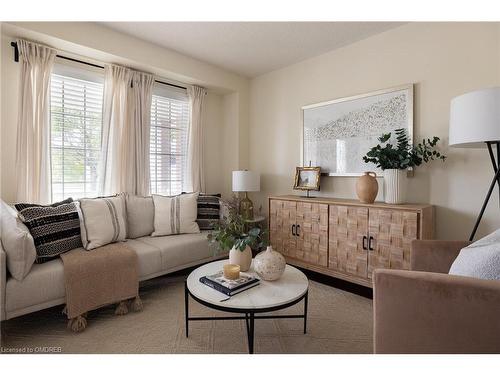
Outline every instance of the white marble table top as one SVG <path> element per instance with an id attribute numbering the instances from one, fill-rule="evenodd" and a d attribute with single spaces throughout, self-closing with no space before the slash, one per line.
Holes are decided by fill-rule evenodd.
<path id="1" fill-rule="evenodd" d="M 191 294 L 201 300 L 217 306 L 238 309 L 260 309 L 278 307 L 302 297 L 308 291 L 308 280 L 304 273 L 292 266 L 287 265 L 284 273 L 281 278 L 275 281 L 267 281 L 261 280 L 259 285 L 242 292 L 233 296 L 227 300 L 228 296 L 215 290 L 199 281 L 201 277 L 214 274 L 222 270 L 223 264 L 228 263 L 227 259 L 213 262 L 201 266 L 190 273 L 187 280 L 187 286 Z M 246 274 L 250 274 L 258 277 L 253 270 L 253 263 L 252 266 Z"/>

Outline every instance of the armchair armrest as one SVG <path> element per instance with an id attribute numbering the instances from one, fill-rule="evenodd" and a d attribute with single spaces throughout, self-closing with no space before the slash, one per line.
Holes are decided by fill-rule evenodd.
<path id="1" fill-rule="evenodd" d="M 376 270 L 374 274 L 374 353 L 500 353 L 500 281 L 475 279 L 466 277 L 416 271 Z"/>
<path id="2" fill-rule="evenodd" d="M 469 245 L 472 242 L 466 241 L 452 241 L 430 240 L 414 240 L 411 244 L 411 248 L 410 269 L 416 271 L 421 271 L 443 273 L 448 273 L 453 262 L 458 255 L 461 249 Z"/>

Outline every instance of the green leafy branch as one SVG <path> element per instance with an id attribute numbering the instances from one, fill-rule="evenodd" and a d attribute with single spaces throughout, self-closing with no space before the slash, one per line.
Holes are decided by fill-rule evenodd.
<path id="1" fill-rule="evenodd" d="M 396 144 L 388 143 L 392 135 L 391 133 L 384 134 L 378 138 L 380 144 L 371 148 L 363 158 L 364 163 L 373 163 L 379 168 L 383 170 L 388 169 L 406 169 L 410 167 L 415 167 L 433 160 L 445 160 L 446 156 L 440 153 L 436 146 L 441 138 L 435 136 L 431 139 L 425 139 L 420 143 L 414 146 L 410 144 L 407 133 L 405 129 L 395 129 L 396 140 Z"/>
<path id="2" fill-rule="evenodd" d="M 214 221 L 214 229 L 208 236 L 210 243 L 219 245 L 219 249 L 223 251 L 228 251 L 233 248 L 233 247 L 243 252 L 248 245 L 252 248 L 258 247 L 260 248 L 266 245 L 265 231 L 264 231 L 257 227 L 252 228 L 247 231 L 247 223 L 244 219 L 238 212 L 238 203 L 236 199 L 228 202 L 221 201 L 221 205 L 225 207 L 226 215 L 220 220 Z"/>

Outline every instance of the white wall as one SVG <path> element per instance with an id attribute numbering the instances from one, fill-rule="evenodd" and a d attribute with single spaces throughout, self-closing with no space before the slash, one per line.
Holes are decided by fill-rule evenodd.
<path id="1" fill-rule="evenodd" d="M 9 43 L 18 36 L 48 44 L 70 56 L 75 55 L 110 63 L 117 63 L 151 72 L 163 78 L 206 87 L 208 91 L 204 113 L 205 132 L 204 143 L 204 155 L 206 171 L 207 192 L 223 192 L 226 196 L 230 194 L 230 180 L 231 170 L 245 167 L 248 160 L 247 139 L 240 139 L 240 128 L 247 128 L 248 80 L 235 74 L 180 54 L 122 34 L 101 26 L 87 23 L 2 23 L 0 68 L 1 96 L 0 156 L 1 198 L 8 202 L 14 202 L 16 195 L 15 156 L 19 73 L 19 63 L 13 62 L 13 50 Z M 226 144 L 230 147 L 226 156 Z"/>
<path id="2" fill-rule="evenodd" d="M 415 83 L 415 139 L 437 135 L 447 144 L 448 135 L 449 103 L 453 97 L 471 90 L 500 84 L 500 28 L 498 23 L 465 24 L 461 23 L 419 23 L 402 26 L 334 51 L 253 79 L 250 86 L 249 161 L 250 168 L 261 173 L 261 193 L 253 195 L 257 208 L 261 203 L 265 210 L 268 195 L 292 193 L 294 169 L 300 162 L 301 107 L 305 105 L 409 83 Z M 449 157 L 445 163 L 435 162 L 431 165 L 418 168 L 410 181 L 409 196 L 411 201 L 436 205 L 437 237 L 444 239 L 464 239 L 468 236 L 492 177 L 492 170 L 486 150 L 448 149 L 444 151 Z M 321 196 L 355 198 L 355 178 L 323 177 Z M 479 236 L 500 227 L 498 193 L 496 189 L 481 226 Z"/>
<path id="3" fill-rule="evenodd" d="M 1 82 L 1 116 L 0 139 L 0 176 L 1 180 L 0 191 L 2 199 L 8 202 L 14 202 L 16 194 L 16 175 L 15 171 L 16 149 L 16 136 L 18 96 L 19 88 L 19 64 L 14 62 L 12 47 L 10 47 L 10 41 L 12 41 L 2 34 L 1 43 L 0 70 Z"/>
<path id="4" fill-rule="evenodd" d="M 204 161 L 206 185 L 206 193 L 223 193 L 227 196 L 226 187 L 224 184 L 224 179 L 225 175 L 230 174 L 229 170 L 220 167 L 224 158 L 223 151 L 223 137 L 225 133 L 224 112 L 224 96 L 209 92 L 205 99 L 204 114 Z"/>

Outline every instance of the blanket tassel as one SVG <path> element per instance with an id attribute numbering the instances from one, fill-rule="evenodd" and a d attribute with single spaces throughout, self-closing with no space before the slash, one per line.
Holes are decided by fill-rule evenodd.
<path id="1" fill-rule="evenodd" d="M 68 328 L 77 333 L 83 331 L 87 326 L 87 320 L 81 315 L 78 316 L 78 317 L 70 319 L 68 322 Z"/>
<path id="2" fill-rule="evenodd" d="M 142 311 L 143 309 L 143 304 L 141 298 L 138 296 L 131 301 L 130 307 L 132 311 L 137 312 Z"/>
<path id="3" fill-rule="evenodd" d="M 128 313 L 128 309 L 127 304 L 123 301 L 121 301 L 118 305 L 115 310 L 115 315 L 124 315 Z"/>

